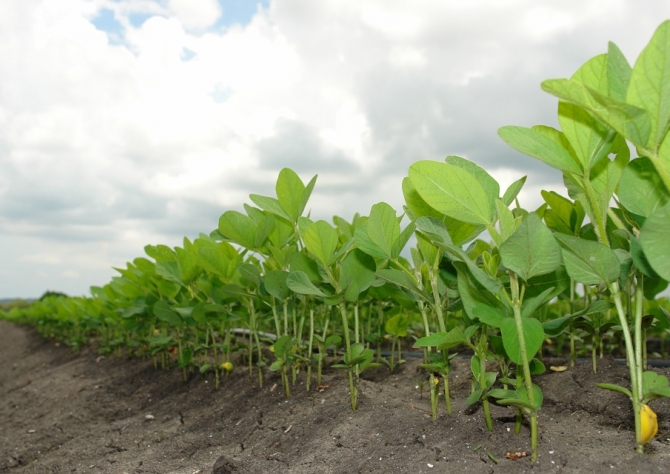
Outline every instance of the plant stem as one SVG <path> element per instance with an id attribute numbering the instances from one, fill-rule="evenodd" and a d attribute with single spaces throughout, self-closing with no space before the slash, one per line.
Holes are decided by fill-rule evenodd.
<path id="1" fill-rule="evenodd" d="M 512 304 L 516 326 L 519 344 L 519 349 L 524 377 L 524 382 L 527 392 L 529 402 L 533 407 L 530 413 L 531 435 L 531 444 L 533 451 L 531 461 L 533 462 L 537 461 L 538 447 L 537 410 L 536 406 L 535 395 L 533 390 L 528 358 L 525 342 L 521 311 L 521 300 L 519 294 L 519 284 L 517 275 L 513 272 L 509 272 L 510 278 L 510 285 L 512 296 Z"/>
<path id="2" fill-rule="evenodd" d="M 346 303 L 342 302 L 339 306 L 341 315 L 344 335 L 346 351 L 346 355 L 347 361 L 351 358 L 349 329 L 347 313 L 346 308 Z M 350 369 L 348 370 L 349 380 L 350 395 L 352 410 L 356 412 L 357 406 L 357 388 L 354 383 L 353 371 Z"/>
<path id="3" fill-rule="evenodd" d="M 641 454 L 643 451 L 643 445 L 641 441 L 641 419 L 640 414 L 641 402 L 641 368 L 637 359 L 631 335 L 625 310 L 624 310 L 618 283 L 619 282 L 615 281 L 608 285 L 611 294 L 615 304 L 618 313 L 626 347 L 626 353 L 631 379 L 631 387 L 632 401 L 635 418 L 636 444 L 636 451 Z"/>

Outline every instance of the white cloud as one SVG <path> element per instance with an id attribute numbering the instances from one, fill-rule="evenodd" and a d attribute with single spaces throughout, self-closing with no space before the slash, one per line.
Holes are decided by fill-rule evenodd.
<path id="1" fill-rule="evenodd" d="M 202 30 L 214 25 L 223 12 L 217 0 L 168 0 L 168 8 L 186 29 Z"/>
<path id="2" fill-rule="evenodd" d="M 606 50 L 608 40 L 614 40 L 632 61 L 662 18 L 670 17 L 668 2 L 623 0 L 574 0 L 555 2 L 479 0 L 468 2 L 441 0 L 343 2 L 339 0 L 274 0 L 247 24 L 212 28 L 225 13 L 216 1 L 91 0 L 0 2 L 0 253 L 0 288 L 9 295 L 38 295 L 45 287 L 83 294 L 90 284 L 103 284 L 113 273 L 111 268 L 140 255 L 146 243 L 180 244 L 182 236 L 212 231 L 222 211 L 241 208 L 250 193 L 273 194 L 276 175 L 283 166 L 295 167 L 306 181 L 318 172 L 319 178 L 309 209 L 319 218 L 367 213 L 371 205 L 382 200 L 402 209 L 401 182 L 411 162 L 457 154 L 471 158 L 505 182 L 530 174 L 521 202 L 534 208 L 541 188 L 560 188 L 559 175 L 507 148 L 496 136 L 497 127 L 507 124 L 555 123 L 556 101 L 538 88 L 544 78 L 569 76 L 588 58 Z M 122 30 L 115 39 L 91 24 L 102 8 L 112 11 Z M 61 262 L 43 270 L 44 255 Z M 45 280 L 34 278 L 38 271 L 47 271 Z"/>

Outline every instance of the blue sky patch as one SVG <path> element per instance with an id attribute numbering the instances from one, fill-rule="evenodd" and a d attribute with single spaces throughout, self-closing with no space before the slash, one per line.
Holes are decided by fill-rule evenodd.
<path id="1" fill-rule="evenodd" d="M 123 25 L 115 18 L 114 10 L 104 8 L 99 11 L 97 16 L 90 21 L 97 29 L 107 33 L 111 43 L 117 43 L 121 41 L 124 31 Z"/>
<path id="2" fill-rule="evenodd" d="M 213 29 L 224 29 L 234 24 L 238 24 L 245 25 L 249 23 L 256 12 L 259 4 L 263 8 L 268 8 L 269 4 L 269 0 L 260 0 L 256 1 L 248 0 L 219 0 L 219 4 L 221 5 L 223 11 L 222 15 L 213 27 Z"/>
<path id="3" fill-rule="evenodd" d="M 135 12 L 128 14 L 128 19 L 130 23 L 133 27 L 137 28 L 141 27 L 144 22 L 148 19 L 156 15 L 152 13 Z"/>

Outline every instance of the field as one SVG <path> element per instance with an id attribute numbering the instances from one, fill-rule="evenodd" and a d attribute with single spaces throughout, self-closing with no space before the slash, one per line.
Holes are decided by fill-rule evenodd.
<path id="1" fill-rule="evenodd" d="M 429 397 L 416 388 L 423 379 L 416 360 L 410 360 L 393 376 L 385 366 L 362 379 L 358 412 L 347 409 L 349 400 L 346 373 L 331 370 L 324 373 L 324 387 L 304 392 L 304 380 L 299 380 L 290 399 L 283 396 L 279 374 L 270 373 L 262 389 L 243 371 L 235 372 L 215 391 L 213 377 L 194 376 L 185 383 L 180 370 L 156 370 L 150 361 L 100 356 L 89 349 L 78 354 L 44 339 L 32 329 L 0 321 L 0 471 L 14 474 L 78 472 L 95 473 L 259 473 L 264 472 L 319 473 L 415 473 L 446 472 L 500 473 L 541 472 L 620 472 L 641 473 L 666 472 L 670 456 L 670 404 L 665 398 L 652 403 L 660 419 L 659 435 L 645 447 L 644 457 L 635 453 L 633 418 L 628 399 L 621 394 L 597 389 L 594 384 L 603 380 L 626 384 L 627 369 L 606 358 L 595 376 L 587 362 L 561 373 L 548 372 L 536 379 L 546 395 L 538 416 L 542 427 L 537 464 L 531 465 L 529 456 L 516 460 L 506 459 L 507 452 L 530 452 L 528 429 L 524 424 L 521 435 L 514 435 L 514 409 L 492 406 L 494 432 L 486 432 L 481 409 L 473 412 L 464 409 L 462 402 L 470 393 L 469 363 L 465 359 L 455 358 L 452 382 L 455 414 L 431 421 Z"/>

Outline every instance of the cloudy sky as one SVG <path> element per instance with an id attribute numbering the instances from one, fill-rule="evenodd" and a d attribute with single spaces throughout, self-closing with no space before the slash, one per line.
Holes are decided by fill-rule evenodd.
<path id="1" fill-rule="evenodd" d="M 293 168 L 305 180 L 320 175 L 309 208 L 314 219 L 368 213 L 371 205 L 382 200 L 402 210 L 401 182 L 412 162 L 455 154 L 471 159 L 487 169 L 504 186 L 526 174 L 529 180 L 520 198 L 527 209 L 538 206 L 540 189 L 561 189 L 559 174 L 507 148 L 495 132 L 502 125 L 556 124 L 556 100 L 539 90 L 542 79 L 569 76 L 587 59 L 606 50 L 609 39 L 616 43 L 632 63 L 661 21 L 670 17 L 668 0 L 361 0 L 3 0 L 0 4 L 0 297 L 37 297 L 47 289 L 86 295 L 90 286 L 108 283 L 116 268 L 143 254 L 145 244 L 181 245 L 182 238 L 215 229 L 220 214 L 229 209 L 241 210 L 250 193 L 273 195 L 276 176 L 283 167 Z"/>

